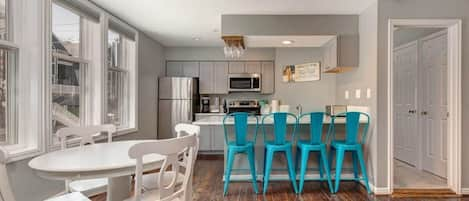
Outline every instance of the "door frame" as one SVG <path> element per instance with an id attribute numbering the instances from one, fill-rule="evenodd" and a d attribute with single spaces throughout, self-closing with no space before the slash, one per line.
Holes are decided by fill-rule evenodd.
<path id="1" fill-rule="evenodd" d="M 394 164 L 393 160 L 394 156 L 393 147 L 394 142 L 393 135 L 393 103 L 394 96 L 393 87 L 394 78 L 393 73 L 394 26 L 406 26 L 422 28 L 446 28 L 448 35 L 448 89 L 447 93 L 448 99 L 448 110 L 449 114 L 448 121 L 448 139 L 447 143 L 452 146 L 447 146 L 448 152 L 448 159 L 447 178 L 448 188 L 457 194 L 461 194 L 461 154 L 462 148 L 461 144 L 462 134 L 461 130 L 462 112 L 461 113 L 462 106 L 461 67 L 462 21 L 459 19 L 389 19 L 388 24 L 388 44 L 387 91 L 387 114 L 388 160 L 388 185 L 389 193 L 392 194 L 394 190 L 394 182 L 393 178 L 394 172 Z"/>

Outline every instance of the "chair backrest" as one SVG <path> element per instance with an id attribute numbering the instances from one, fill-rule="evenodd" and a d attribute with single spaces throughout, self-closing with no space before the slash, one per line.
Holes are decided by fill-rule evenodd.
<path id="1" fill-rule="evenodd" d="M 332 120 L 331 125 L 334 124 L 335 120 L 338 116 L 345 116 L 346 122 L 345 126 L 346 132 L 345 144 L 355 144 L 359 143 L 361 144 L 365 144 L 367 132 L 368 132 L 368 128 L 370 123 L 370 117 L 367 113 L 359 112 L 345 112 L 332 117 Z M 361 116 L 365 116 L 366 120 L 366 122 L 362 123 L 360 123 L 360 118 Z M 362 124 L 363 126 L 362 132 L 361 136 L 361 139 L 359 139 L 360 125 Z M 334 134 L 335 136 L 335 131 L 332 131 Z"/>
<path id="2" fill-rule="evenodd" d="M 264 142 L 266 139 L 266 126 L 265 120 L 273 117 L 274 140 L 274 144 L 280 145 L 285 144 L 287 141 L 286 137 L 287 133 L 288 123 L 288 117 L 290 117 L 294 119 L 295 123 L 293 124 L 293 128 L 291 140 L 292 142 L 295 138 L 295 136 L 298 123 L 298 119 L 297 119 L 296 115 L 292 114 L 293 113 L 280 112 L 276 112 L 264 116 L 262 119 L 262 129 L 264 137 Z"/>
<path id="3" fill-rule="evenodd" d="M 234 141 L 236 145 L 241 146 L 246 145 L 248 141 L 247 135 L 248 133 L 248 118 L 251 116 L 256 119 L 256 121 L 254 137 L 253 141 L 256 142 L 258 127 L 258 118 L 255 116 L 245 112 L 235 112 L 237 113 L 226 114 L 223 120 L 223 125 L 225 136 L 225 142 L 227 145 L 230 143 L 229 139 L 227 126 L 225 121 L 233 117 L 234 121 L 234 127 L 235 141 Z"/>
<path id="4" fill-rule="evenodd" d="M 15 199 L 12 190 L 10 186 L 6 167 L 6 163 L 8 159 L 9 158 L 8 153 L 4 148 L 0 147 L 0 201 L 15 201 Z"/>
<path id="5" fill-rule="evenodd" d="M 116 131 L 116 126 L 112 124 L 107 124 L 103 125 L 98 125 L 79 127 L 65 127 L 58 130 L 56 134 L 60 141 L 62 150 L 63 149 L 65 149 L 67 144 L 67 139 L 72 136 L 75 136 L 80 138 L 80 146 L 82 146 L 88 144 L 93 144 L 95 143 L 93 138 L 98 135 L 99 135 L 103 132 L 106 132 L 107 136 L 108 143 L 113 141 L 112 140 L 112 136 Z"/>
<path id="6" fill-rule="evenodd" d="M 196 125 L 181 123 L 180 123 L 175 126 L 175 130 L 178 138 L 181 137 L 189 135 L 193 135 L 197 136 L 197 142 L 195 152 L 195 156 L 197 156 L 198 150 L 199 150 L 200 140 L 200 126 Z M 194 161 L 196 158 L 196 157 L 194 157 Z M 187 155 L 184 156 L 187 157 Z"/>
<path id="7" fill-rule="evenodd" d="M 164 161 L 160 169 L 160 173 L 157 179 L 159 180 L 157 190 L 160 196 L 157 200 L 166 201 L 173 200 L 176 198 L 186 198 L 188 193 L 187 190 L 190 184 L 189 182 L 191 177 L 195 160 L 194 160 L 197 141 L 197 136 L 193 135 L 190 135 L 177 138 L 168 139 L 150 142 L 145 142 L 137 144 L 131 147 L 129 151 L 129 157 L 137 160 L 135 178 L 135 196 L 136 200 L 141 200 L 143 165 L 143 156 L 151 154 L 158 154 L 166 156 Z M 179 175 L 178 172 L 184 175 L 182 186 L 177 185 L 177 179 Z M 163 182 L 163 178 L 167 178 L 173 176 L 173 177 L 169 185 Z M 171 170 L 177 173 L 165 175 L 168 167 L 171 167 Z M 181 162 L 180 157 L 181 154 L 189 156 L 183 158 Z"/>
<path id="8" fill-rule="evenodd" d="M 310 120 L 310 125 L 309 123 L 310 131 L 310 137 L 309 144 L 320 144 L 322 141 L 323 128 L 324 112 L 313 112 L 309 113 L 306 113 L 299 116 L 298 121 L 301 121 L 301 119 L 306 117 L 309 116 Z"/>

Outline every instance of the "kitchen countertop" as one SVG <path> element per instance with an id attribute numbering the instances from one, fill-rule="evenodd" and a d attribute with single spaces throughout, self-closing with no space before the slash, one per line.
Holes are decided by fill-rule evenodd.
<path id="1" fill-rule="evenodd" d="M 218 113 L 195 113 L 196 116 L 222 116 L 226 115 L 226 113 L 220 112 Z"/>
<path id="2" fill-rule="evenodd" d="M 223 120 L 224 116 L 208 116 L 193 122 L 192 124 L 197 125 L 223 125 Z M 311 119 L 307 116 L 301 119 L 299 123 L 302 124 L 309 124 Z M 338 117 L 335 121 L 336 124 L 345 124 L 345 118 Z M 324 119 L 324 124 L 329 124 L 331 123 L 331 119 L 329 116 L 325 116 Z M 256 121 L 254 117 L 249 117 L 248 120 L 248 124 L 256 124 Z M 266 125 L 267 124 L 273 124 L 273 118 L 270 117 L 265 120 Z M 295 122 L 294 118 L 290 117 L 288 117 L 287 122 L 289 124 L 294 124 Z M 234 121 L 232 117 L 226 121 L 227 126 L 228 125 L 233 125 Z M 364 117 L 360 118 L 360 123 L 366 123 L 366 119 L 367 118 Z M 259 124 L 261 124 L 261 120 L 262 118 L 260 115 L 259 118 Z"/>

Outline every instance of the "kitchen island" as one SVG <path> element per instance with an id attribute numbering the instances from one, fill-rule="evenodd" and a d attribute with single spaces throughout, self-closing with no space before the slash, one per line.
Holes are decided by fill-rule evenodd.
<path id="1" fill-rule="evenodd" d="M 201 127 L 200 141 L 201 153 L 220 154 L 226 154 L 225 137 L 223 125 L 223 120 L 224 116 L 218 115 L 209 115 L 205 116 L 201 116 L 192 123 Z M 262 116 L 258 116 L 259 122 L 259 126 L 257 132 L 257 139 L 255 147 L 257 180 L 262 180 L 263 175 L 264 147 L 264 138 L 261 124 Z M 233 166 L 231 180 L 250 181 L 249 164 L 246 155 L 237 154 Z M 275 154 L 271 176 L 271 180 L 288 180 L 287 165 L 284 154 Z M 296 132 L 295 141 L 299 139 L 309 139 L 309 116 L 306 116 L 299 121 L 299 125 Z M 318 178 L 319 174 L 317 167 L 317 156 L 311 153 L 306 179 Z M 336 138 L 340 139 L 344 137 L 344 130 L 345 118 L 335 118 L 336 132 Z M 269 117 L 265 119 L 266 129 L 266 139 L 273 139 L 273 118 Z M 248 117 L 248 138 L 252 139 L 255 132 L 256 117 Z M 229 118 L 226 122 L 229 140 L 234 138 L 234 122 L 233 118 Z M 324 116 L 323 137 L 325 139 L 332 119 L 328 116 Z M 288 130 L 287 139 L 291 139 L 291 135 L 295 122 L 294 118 L 289 117 L 287 120 L 288 125 Z M 366 118 L 362 117 L 359 123 L 366 123 Z M 348 167 L 351 163 L 346 160 L 344 167 Z M 296 155 L 296 148 L 293 148 L 294 155 Z M 347 173 L 343 175 L 349 175 Z"/>

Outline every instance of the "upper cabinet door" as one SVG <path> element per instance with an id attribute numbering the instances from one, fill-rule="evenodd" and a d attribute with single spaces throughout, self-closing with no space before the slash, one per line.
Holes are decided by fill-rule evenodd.
<path id="1" fill-rule="evenodd" d="M 247 72 L 245 70 L 245 62 L 229 62 L 229 73 L 234 74 L 238 74 Z"/>
<path id="2" fill-rule="evenodd" d="M 261 69 L 261 62 L 257 62 L 253 61 L 254 62 L 246 62 L 245 65 L 245 69 L 246 73 L 255 73 L 260 74 L 262 70 Z"/>
<path id="3" fill-rule="evenodd" d="M 202 94 L 209 94 L 213 93 L 214 87 L 214 71 L 213 62 L 200 62 L 200 66 L 199 87 L 199 93 Z"/>
<path id="4" fill-rule="evenodd" d="M 199 77 L 199 62 L 183 62 L 183 68 L 182 66 L 183 72 L 183 76 L 188 77 Z"/>
<path id="5" fill-rule="evenodd" d="M 166 67 L 166 76 L 170 76 L 175 77 L 183 76 L 183 63 L 181 62 L 167 62 Z"/>
<path id="6" fill-rule="evenodd" d="M 270 94 L 274 93 L 275 85 L 275 71 L 274 62 L 262 62 L 261 67 L 262 65 L 261 74 L 261 79 L 262 83 L 261 86 L 262 88 L 261 93 L 264 94 Z"/>
<path id="7" fill-rule="evenodd" d="M 213 69 L 213 78 L 214 82 L 212 83 L 214 88 L 213 91 L 214 94 L 228 94 L 228 75 L 229 69 L 228 71 L 229 66 L 228 62 L 214 62 Z"/>

